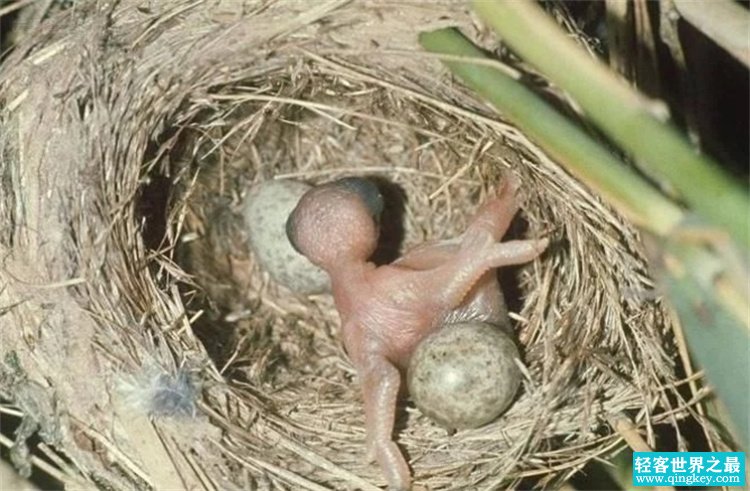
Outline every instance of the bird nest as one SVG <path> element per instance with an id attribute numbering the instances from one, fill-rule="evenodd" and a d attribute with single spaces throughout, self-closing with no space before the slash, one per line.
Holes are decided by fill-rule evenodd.
<path id="1" fill-rule="evenodd" d="M 649 442 L 657 425 L 673 426 L 693 413 L 682 395 L 670 320 L 649 279 L 643 246 L 633 227 L 450 76 L 437 59 L 418 50 L 417 31 L 455 25 L 489 49 L 498 43 L 472 20 L 463 2 L 405 3 L 394 9 L 378 2 L 214 2 L 77 2 L 31 32 L 4 64 L 0 78 L 3 115 L 0 211 L 2 258 L 0 301 L 0 389 L 25 418 L 11 455 L 22 470 L 40 458 L 29 454 L 26 438 L 38 429 L 65 482 L 92 482 L 107 489 L 374 489 L 383 484 L 378 468 L 365 462 L 363 412 L 356 376 L 340 344 L 338 319 L 329 295 L 300 296 L 278 285 L 253 261 L 240 211 L 248 186 L 268 179 L 293 178 L 315 184 L 348 175 L 374 175 L 385 195 L 384 239 L 376 259 L 386 263 L 412 244 L 456 235 L 503 173 L 518 175 L 524 207 L 510 235 L 551 238 L 549 249 L 534 263 L 500 273 L 525 365 L 522 391 L 509 411 L 489 426 L 447 434 L 407 402 L 400 408 L 395 437 L 413 468 L 416 489 L 496 488 L 527 480 L 544 486 L 567 478 L 593 459 L 610 457 L 645 430 Z"/>

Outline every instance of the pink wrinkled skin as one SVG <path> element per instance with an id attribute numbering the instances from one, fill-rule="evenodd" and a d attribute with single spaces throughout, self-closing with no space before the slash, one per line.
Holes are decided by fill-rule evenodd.
<path id="1" fill-rule="evenodd" d="M 456 239 L 421 245 L 391 264 L 377 267 L 368 260 L 375 250 L 379 233 L 372 192 L 363 192 L 365 180 L 350 179 L 330 183 L 313 188 L 304 195 L 288 220 L 288 234 L 296 249 L 330 274 L 335 303 L 341 319 L 344 346 L 358 372 L 364 396 L 368 458 L 378 462 L 391 489 L 405 490 L 410 488 L 411 478 L 409 467 L 392 437 L 398 396 L 402 383 L 401 373 L 406 369 L 411 355 L 422 339 L 445 323 L 463 320 L 478 320 L 507 324 L 507 314 L 494 268 L 528 262 L 537 257 L 547 246 L 547 239 L 500 242 L 518 208 L 515 198 L 516 182 L 506 178 L 495 194 L 480 207 L 464 234 Z"/>

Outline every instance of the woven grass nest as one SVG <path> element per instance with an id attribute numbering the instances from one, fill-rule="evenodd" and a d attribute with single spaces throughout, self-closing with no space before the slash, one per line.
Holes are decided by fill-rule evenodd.
<path id="1" fill-rule="evenodd" d="M 377 176 L 392 210 L 384 260 L 416 242 L 455 235 L 503 172 L 519 176 L 525 205 L 511 235 L 551 237 L 551 246 L 539 260 L 502 274 L 526 368 L 522 392 L 508 413 L 487 427 L 447 434 L 408 403 L 401 409 L 395 437 L 414 470 L 416 489 L 492 489 L 524 483 L 543 486 L 562 482 L 592 459 L 609 457 L 626 445 L 627 430 L 639 430 L 652 443 L 654 428 L 694 416 L 683 396 L 670 320 L 649 279 L 643 245 L 631 226 L 465 88 L 453 82 L 438 60 L 418 50 L 417 31 L 455 24 L 489 49 L 497 42 L 473 22 L 463 2 L 385 4 L 376 2 L 145 2 L 126 0 L 110 3 L 79 1 L 31 32 L 2 67 L 2 165 L 0 203 L 0 280 L 0 389 L 25 417 L 26 427 L 14 445 L 14 462 L 22 468 L 30 463 L 24 438 L 37 430 L 58 456 L 60 478 L 73 487 L 88 484 L 108 489 L 375 489 L 384 484 L 377 466 L 365 463 L 362 404 L 355 374 L 340 345 L 338 320 L 329 295 L 301 297 L 275 284 L 254 262 L 238 212 L 249 185 L 273 178 L 291 177 L 315 184 L 348 175 Z"/>

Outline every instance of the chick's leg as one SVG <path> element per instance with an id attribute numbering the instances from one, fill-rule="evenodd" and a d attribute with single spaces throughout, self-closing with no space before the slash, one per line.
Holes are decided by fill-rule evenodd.
<path id="1" fill-rule="evenodd" d="M 491 270 L 483 275 L 470 290 L 461 304 L 447 314 L 441 321 L 441 325 L 472 321 L 487 322 L 499 325 L 505 325 L 508 321 L 506 304 L 495 271 Z"/>
<path id="2" fill-rule="evenodd" d="M 495 242 L 499 241 L 507 231 L 513 218 L 519 209 L 515 194 L 519 186 L 518 182 L 513 176 L 506 176 L 496 190 L 495 195 L 482 204 L 470 222 L 467 231 L 460 237 L 448 240 L 424 244 L 416 247 L 397 260 L 396 264 L 413 269 L 422 270 L 434 268 L 453 259 L 458 250 L 463 237 L 474 235 L 478 233 L 489 233 Z"/>
<path id="3" fill-rule="evenodd" d="M 514 177 L 507 175 L 502 181 L 495 191 L 495 195 L 482 204 L 470 222 L 464 236 L 470 235 L 479 231 L 484 231 L 489 232 L 495 241 L 498 241 L 504 236 L 508 229 L 512 220 L 519 208 L 515 195 L 519 185 L 518 181 Z"/>
<path id="4" fill-rule="evenodd" d="M 479 297 L 478 292 L 489 293 L 497 286 L 496 282 L 484 282 L 490 285 L 484 287 L 479 284 L 492 268 L 525 263 L 537 257 L 547 246 L 547 239 L 518 241 L 498 242 L 506 232 L 519 208 L 515 195 L 519 185 L 514 177 L 507 175 L 497 189 L 495 195 L 484 203 L 477 212 L 457 244 L 443 245 L 443 264 L 435 263 L 436 269 L 431 272 L 431 277 L 423 281 L 425 287 L 436 286 L 441 292 L 433 298 L 438 299 L 442 307 L 457 308 L 464 302 L 469 294 L 473 292 L 475 297 Z M 488 312 L 504 310 L 504 303 L 500 298 L 478 299 L 477 306 Z"/>
<path id="5" fill-rule="evenodd" d="M 495 242 L 492 234 L 487 230 L 481 230 L 467 232 L 453 260 L 428 273 L 432 276 L 422 279 L 426 287 L 431 286 L 440 292 L 435 296 L 442 306 L 452 309 L 460 305 L 467 295 L 485 273 L 493 268 L 524 263 L 536 258 L 546 247 L 549 239 L 511 241 L 500 243 Z"/>
<path id="6" fill-rule="evenodd" d="M 401 378 L 398 369 L 380 355 L 374 354 L 367 354 L 360 372 L 364 396 L 367 439 L 367 450 L 368 458 L 378 462 L 391 490 L 409 490 L 411 481 L 410 470 L 400 450 L 392 439 L 398 394 Z"/>

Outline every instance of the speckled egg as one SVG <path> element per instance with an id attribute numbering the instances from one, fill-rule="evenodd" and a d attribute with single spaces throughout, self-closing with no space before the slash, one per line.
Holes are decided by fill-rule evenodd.
<path id="1" fill-rule="evenodd" d="M 491 422 L 507 409 L 513 400 L 520 384 L 521 373 L 513 359 L 520 358 L 518 350 L 510 335 L 496 325 L 480 322 L 464 322 L 446 325 L 422 341 L 413 354 L 408 369 L 408 387 L 413 401 L 423 413 L 445 428 L 452 429 L 476 428 Z"/>
<path id="2" fill-rule="evenodd" d="M 269 180 L 258 184 L 251 188 L 247 194 L 243 209 L 243 214 L 248 232 L 250 245 L 258 261 L 275 281 L 298 293 L 311 294 L 331 292 L 330 280 L 326 272 L 314 265 L 305 257 L 294 249 L 288 239 L 286 232 L 286 222 L 289 215 L 296 206 L 300 198 L 311 186 L 303 182 L 292 180 Z"/>

